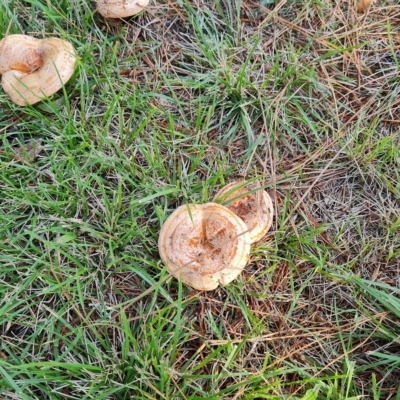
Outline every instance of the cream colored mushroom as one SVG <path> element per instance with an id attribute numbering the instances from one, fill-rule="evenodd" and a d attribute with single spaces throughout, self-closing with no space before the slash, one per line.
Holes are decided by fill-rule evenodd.
<path id="1" fill-rule="evenodd" d="M 0 41 L 0 73 L 2 76 L 2 85 L 4 90 L 13 102 L 21 106 L 28 104 L 34 104 L 58 91 L 72 76 L 74 69 L 76 60 L 74 48 L 71 44 L 63 40 L 56 38 L 38 39 L 23 35 L 9 35 Z"/>
<path id="2" fill-rule="evenodd" d="M 215 196 L 213 200 L 215 202 L 222 203 L 242 219 L 246 224 L 249 230 L 251 244 L 261 239 L 271 227 L 273 218 L 273 206 L 271 198 L 266 191 L 260 189 L 258 182 L 251 183 L 246 185 L 244 181 L 234 181 L 221 189 Z"/>
<path id="3" fill-rule="evenodd" d="M 167 219 L 162 227 L 159 238 L 158 245 L 161 258 L 171 274 L 182 282 L 199 290 L 214 290 L 219 284 L 226 285 L 238 276 L 248 262 L 250 251 L 250 240 L 245 223 L 226 207 L 213 203 L 208 203 L 201 205 L 184 205 L 176 209 Z"/>
<path id="4" fill-rule="evenodd" d="M 149 0 L 96 0 L 98 12 L 105 18 L 125 18 L 131 16 L 140 12 L 149 4 Z"/>

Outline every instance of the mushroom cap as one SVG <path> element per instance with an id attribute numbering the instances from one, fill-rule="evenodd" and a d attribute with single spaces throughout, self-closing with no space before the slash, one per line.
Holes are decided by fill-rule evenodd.
<path id="1" fill-rule="evenodd" d="M 247 264 L 250 252 L 250 240 L 245 223 L 226 207 L 213 203 L 207 203 L 202 205 L 183 205 L 177 208 L 167 219 L 161 229 L 158 244 L 159 252 L 162 260 L 172 275 L 186 284 L 198 290 L 214 290 L 219 284 L 226 285 L 237 277 Z"/>
<path id="2" fill-rule="evenodd" d="M 140 12 L 149 4 L 149 0 L 96 0 L 98 12 L 105 18 L 123 18 L 131 16 Z"/>
<path id="3" fill-rule="evenodd" d="M 74 48 L 71 44 L 63 40 L 56 38 L 51 38 L 40 40 L 24 35 L 9 35 L 0 41 L 0 74 L 2 74 L 2 85 L 4 90 L 13 102 L 21 106 L 28 104 L 34 104 L 58 91 L 70 78 L 73 73 L 76 60 Z"/>
<path id="4" fill-rule="evenodd" d="M 234 181 L 223 187 L 214 197 L 213 202 L 223 202 L 225 206 L 241 218 L 247 225 L 249 232 L 251 244 L 261 239 L 271 227 L 273 219 L 273 206 L 272 201 L 269 195 L 265 190 L 261 190 L 258 182 L 256 182 L 245 185 L 245 181 Z"/>

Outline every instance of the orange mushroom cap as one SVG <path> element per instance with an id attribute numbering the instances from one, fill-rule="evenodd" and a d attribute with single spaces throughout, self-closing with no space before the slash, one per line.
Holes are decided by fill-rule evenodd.
<path id="1" fill-rule="evenodd" d="M 24 35 L 9 35 L 0 41 L 0 74 L 2 74 L 2 85 L 4 90 L 13 102 L 21 106 L 28 104 L 34 104 L 55 93 L 69 80 L 73 73 L 76 61 L 75 52 L 73 46 L 69 43 L 63 40 L 57 38 L 39 39 Z"/>
<path id="2" fill-rule="evenodd" d="M 149 0 L 96 0 L 98 12 L 105 18 L 125 18 L 131 16 L 140 12 L 149 4 Z"/>
<path id="3" fill-rule="evenodd" d="M 237 277 L 247 264 L 250 252 L 250 240 L 245 223 L 226 207 L 213 203 L 208 203 L 201 205 L 184 205 L 176 209 L 165 222 L 161 230 L 158 243 L 159 251 L 162 260 L 172 275 L 186 284 L 198 290 L 214 290 L 219 284 L 226 285 Z"/>
<path id="4" fill-rule="evenodd" d="M 273 219 L 273 206 L 272 201 L 267 191 L 261 190 L 258 182 L 247 184 L 243 181 L 234 181 L 223 187 L 214 197 L 213 201 L 223 204 L 242 219 L 246 224 L 249 231 L 251 244 L 261 239 L 271 227 Z"/>

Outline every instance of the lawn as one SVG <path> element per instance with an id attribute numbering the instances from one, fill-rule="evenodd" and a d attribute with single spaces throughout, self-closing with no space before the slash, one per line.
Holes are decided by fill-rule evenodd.
<path id="1" fill-rule="evenodd" d="M 56 37 L 72 42 L 78 56 L 75 72 L 63 89 L 40 103 L 23 107 L 12 103 L 0 87 L 0 399 L 14 400 L 123 399 L 296 400 L 400 399 L 400 6 L 397 0 L 358 1 L 310 0 L 255 1 L 247 0 L 151 0 L 148 8 L 135 17 L 108 21 L 95 11 L 95 3 L 87 0 L 3 0 L 0 5 L 0 39 L 9 34 L 28 34 L 37 38 Z M 252 247 L 249 264 L 236 281 L 212 291 L 196 291 L 169 275 L 158 254 L 157 239 L 163 222 L 179 205 L 207 203 L 223 185 L 238 179 L 257 181 L 270 194 L 274 205 L 274 221 L 269 233 Z"/>

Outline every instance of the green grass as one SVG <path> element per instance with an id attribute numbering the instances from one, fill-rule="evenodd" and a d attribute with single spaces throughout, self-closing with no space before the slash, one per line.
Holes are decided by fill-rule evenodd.
<path id="1" fill-rule="evenodd" d="M 400 282 L 400 107 L 398 4 L 392 1 L 378 2 L 366 16 L 353 12 L 354 2 L 289 1 L 285 3 L 230 1 L 152 1 L 149 10 L 128 20 L 106 21 L 94 11 L 93 2 L 79 1 L 10 0 L 0 5 L 0 35 L 22 33 L 41 37 L 57 36 L 73 43 L 79 56 L 75 74 L 59 93 L 35 106 L 17 107 L 0 89 L 0 397 L 6 399 L 298 399 L 400 399 Z M 224 184 L 238 178 L 258 180 L 273 197 L 276 214 L 271 232 L 252 248 L 250 264 L 235 282 L 211 292 L 196 292 L 169 276 L 159 257 L 157 247 L 158 234 L 165 219 L 182 203 L 207 203 Z M 18 149 L 38 138 L 42 141 L 36 159 Z"/>

